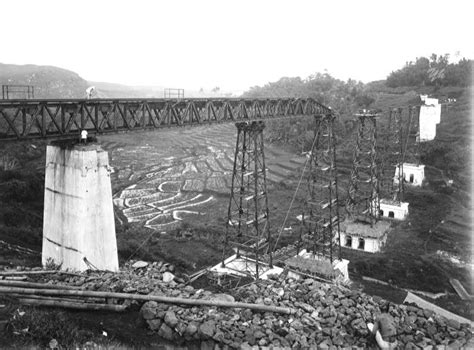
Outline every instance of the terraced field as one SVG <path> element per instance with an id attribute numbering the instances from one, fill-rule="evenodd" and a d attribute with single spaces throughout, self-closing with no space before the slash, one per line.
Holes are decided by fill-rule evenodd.
<path id="1" fill-rule="evenodd" d="M 100 140 L 103 148 L 109 151 L 110 162 L 114 170 L 112 181 L 115 207 L 123 214 L 122 218 L 128 222 L 138 222 L 149 228 L 161 231 L 175 228 L 178 223 L 189 220 L 225 219 L 226 215 L 227 199 L 230 192 L 236 133 L 236 128 L 231 123 L 183 129 L 171 129 L 160 131 L 102 136 Z M 267 177 L 270 189 L 274 183 L 288 185 L 284 195 L 290 198 L 297 180 L 295 171 L 305 163 L 305 157 L 294 155 L 273 147 L 267 147 L 265 151 L 266 155 Z"/>

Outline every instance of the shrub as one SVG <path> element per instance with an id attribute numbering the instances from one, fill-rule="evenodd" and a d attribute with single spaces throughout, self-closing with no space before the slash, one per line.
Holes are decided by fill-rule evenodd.
<path id="1" fill-rule="evenodd" d="M 23 202 L 35 200 L 42 201 L 44 194 L 44 179 L 38 172 L 32 172 L 16 170 L 10 170 L 8 171 L 0 171 L 0 182 L 2 187 L 1 198 L 8 201 Z"/>
<path id="2" fill-rule="evenodd" d="M 91 331 L 80 329 L 73 318 L 69 317 L 64 311 L 45 310 L 34 308 L 25 308 L 24 311 L 17 310 L 9 321 L 7 328 L 8 332 L 19 335 L 25 343 L 31 343 L 40 344 L 44 347 L 48 347 L 49 342 L 55 338 L 61 347 L 68 348 L 75 346 L 73 345 L 84 343 L 98 336 Z"/>

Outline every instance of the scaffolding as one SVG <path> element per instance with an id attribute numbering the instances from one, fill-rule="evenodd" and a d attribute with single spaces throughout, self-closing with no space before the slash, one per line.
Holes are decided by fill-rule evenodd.
<path id="1" fill-rule="evenodd" d="M 385 123 L 379 123 L 380 129 L 380 137 L 377 139 L 381 141 L 377 146 L 377 159 L 378 157 L 377 167 L 379 171 L 379 192 L 380 196 L 387 197 L 394 201 L 399 202 L 403 201 L 404 193 L 403 170 L 403 133 L 402 124 L 403 108 L 397 108 L 388 110 L 388 117 Z M 394 176 L 398 176 L 398 181 L 394 181 Z"/>
<path id="2" fill-rule="evenodd" d="M 408 117 L 407 128 L 405 134 L 406 135 L 405 142 L 403 149 L 403 153 L 402 162 L 415 164 L 417 166 L 421 165 L 420 164 L 420 106 L 412 106 L 408 108 Z"/>
<path id="3" fill-rule="evenodd" d="M 304 211 L 302 215 L 302 231 L 300 235 L 300 246 L 305 248 L 319 258 L 323 260 L 328 260 L 332 264 L 335 259 L 341 259 L 340 236 L 340 226 L 338 204 L 338 195 L 335 150 L 335 138 L 333 133 L 334 115 L 316 116 L 316 131 L 311 151 L 309 153 L 309 164 L 307 177 L 308 193 L 304 206 Z"/>
<path id="4" fill-rule="evenodd" d="M 346 209 L 351 219 L 355 221 L 359 221 L 372 225 L 378 221 L 380 204 L 379 199 L 379 189 L 377 167 L 377 141 L 376 120 L 378 115 L 374 113 L 362 113 L 356 114 L 358 125 L 358 130 L 355 150 L 353 160 L 353 165 L 350 178 L 349 190 L 346 205 Z"/>
<path id="5" fill-rule="evenodd" d="M 262 262 L 265 250 L 270 244 L 270 232 L 268 222 L 268 202 L 267 195 L 263 136 L 264 122 L 260 121 L 253 122 L 240 122 L 235 124 L 237 128 L 237 136 L 231 189 L 222 262 L 222 267 L 225 266 L 225 254 L 230 246 L 236 250 L 237 258 L 242 258 L 245 271 L 239 271 L 245 273 L 253 278 L 258 279 L 267 270 L 272 267 L 272 251 L 268 255 L 269 264 Z"/>
<path id="6" fill-rule="evenodd" d="M 165 88 L 164 91 L 164 98 L 167 99 L 183 99 L 184 97 L 184 89 L 170 88 Z"/>

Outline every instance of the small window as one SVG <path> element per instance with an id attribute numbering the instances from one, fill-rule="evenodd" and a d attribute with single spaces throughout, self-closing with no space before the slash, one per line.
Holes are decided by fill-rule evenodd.
<path id="1" fill-rule="evenodd" d="M 364 250 L 365 248 L 365 240 L 363 238 L 359 238 L 359 242 L 358 249 Z"/>
<path id="2" fill-rule="evenodd" d="M 393 211 L 389 211 L 389 218 L 394 218 L 394 212 Z"/>
<path id="3" fill-rule="evenodd" d="M 410 181 L 409 179 L 410 183 L 414 183 L 414 174 L 410 174 Z"/>
<path id="4" fill-rule="evenodd" d="M 379 216 L 383 217 L 384 216 L 384 212 L 381 208 L 379 211 Z"/>
<path id="5" fill-rule="evenodd" d="M 350 236 L 346 236 L 345 246 L 348 247 L 352 247 L 352 237 Z"/>

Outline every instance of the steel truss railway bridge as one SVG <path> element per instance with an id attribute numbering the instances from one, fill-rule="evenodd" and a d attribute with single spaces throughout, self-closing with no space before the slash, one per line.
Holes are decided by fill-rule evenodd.
<path id="1" fill-rule="evenodd" d="M 310 98 L 228 99 L 114 99 L 0 100 L 0 141 L 24 140 L 38 138 L 49 139 L 78 138 L 81 130 L 88 130 L 90 134 L 101 134 L 150 130 L 171 127 L 196 126 L 220 123 L 236 123 L 237 135 L 228 217 L 226 225 L 225 245 L 233 247 L 237 253 L 257 263 L 245 267 L 250 276 L 257 278 L 272 266 L 273 241 L 268 224 L 269 215 L 266 183 L 264 149 L 262 136 L 266 121 L 284 118 L 315 117 L 315 136 L 308 154 L 308 169 L 303 169 L 308 188 L 302 218 L 302 228 L 297 249 L 306 248 L 316 256 L 328 260 L 332 265 L 335 259 L 341 259 L 340 252 L 339 204 L 335 152 L 335 137 L 333 131 L 335 116 L 331 109 Z M 375 115 L 358 115 L 359 128 L 356 155 L 363 153 L 373 156 L 361 166 L 359 158 L 354 158 L 354 168 L 351 174 L 351 188 L 360 188 L 356 184 L 368 178 L 378 177 L 375 152 L 377 145 Z M 419 113 L 408 109 L 409 125 L 404 133 L 406 146 L 402 148 L 401 109 L 395 115 L 397 123 L 385 128 L 385 134 L 397 134 L 389 151 L 398 156 L 396 163 L 401 164 L 411 139 L 416 143 L 419 138 Z M 352 191 L 352 206 L 378 198 L 377 186 L 372 184 L 368 191 L 357 195 Z M 393 174 L 395 164 L 386 160 L 382 165 L 390 162 L 387 174 Z M 361 149 L 367 142 L 371 153 Z M 370 174 L 361 176 L 364 170 Z M 276 258 L 275 262 L 284 261 Z M 409 137 L 414 129 L 415 134 Z M 275 258 L 280 255 L 276 251 Z M 370 126 L 368 131 L 363 128 Z"/>
<path id="2" fill-rule="evenodd" d="M 331 109 L 310 98 L 294 99 L 285 98 L 277 99 L 220 99 L 189 99 L 181 100 L 159 99 L 67 99 L 47 100 L 43 99 L 33 100 L 0 100 L 0 140 L 19 140 L 33 138 L 57 138 L 77 136 L 81 130 L 86 129 L 91 133 L 100 134 L 129 131 L 133 131 L 180 126 L 188 126 L 227 122 L 237 122 L 265 120 L 301 116 L 332 115 Z"/>

